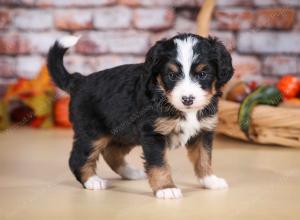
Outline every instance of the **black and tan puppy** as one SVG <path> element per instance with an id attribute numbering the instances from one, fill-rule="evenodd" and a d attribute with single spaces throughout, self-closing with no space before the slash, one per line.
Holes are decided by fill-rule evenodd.
<path id="1" fill-rule="evenodd" d="M 125 179 L 137 179 L 146 177 L 144 172 L 136 169 L 128 164 L 124 158 L 135 145 L 142 145 L 145 163 L 145 171 L 148 177 L 150 185 L 156 197 L 161 198 L 178 198 L 182 196 L 181 191 L 174 184 L 165 154 L 168 148 L 186 147 L 201 186 L 210 189 L 228 188 L 225 180 L 214 176 L 211 167 L 211 155 L 214 129 L 217 122 L 217 111 L 218 99 L 221 94 L 220 88 L 233 76 L 233 69 L 230 54 L 218 40 L 213 38 L 204 38 L 191 34 L 181 34 L 172 38 L 157 42 L 148 52 L 144 63 L 124 65 L 101 71 L 85 76 L 79 73 L 69 74 L 63 64 L 63 57 L 68 48 L 76 44 L 78 38 L 73 36 L 66 37 L 56 42 L 50 50 L 48 56 L 48 66 L 51 74 L 57 86 L 69 93 L 71 97 L 70 110 L 70 116 L 75 134 L 73 146 L 69 162 L 70 168 L 79 182 L 87 189 L 103 189 L 107 187 L 107 181 L 97 176 L 96 171 L 96 164 L 99 154 L 102 154 L 104 159 L 115 172 Z"/>

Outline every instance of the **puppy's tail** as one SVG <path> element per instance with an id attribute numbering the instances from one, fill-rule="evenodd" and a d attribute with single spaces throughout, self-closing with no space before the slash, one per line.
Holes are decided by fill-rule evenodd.
<path id="1" fill-rule="evenodd" d="M 69 91 L 69 86 L 72 76 L 65 68 L 63 63 L 63 59 L 64 55 L 68 49 L 69 48 L 75 45 L 78 41 L 80 37 L 74 36 L 66 36 L 56 41 L 55 41 L 54 45 L 51 47 L 48 53 L 47 61 L 48 69 L 53 80 L 57 86 L 63 90 L 68 91 Z"/>

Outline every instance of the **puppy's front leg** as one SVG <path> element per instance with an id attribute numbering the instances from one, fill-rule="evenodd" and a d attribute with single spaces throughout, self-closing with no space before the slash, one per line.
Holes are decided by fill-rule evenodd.
<path id="1" fill-rule="evenodd" d="M 201 138 L 199 137 L 188 143 L 187 147 L 188 153 L 188 155 L 190 159 L 193 164 L 195 173 L 198 178 L 200 183 L 203 188 L 212 189 L 221 189 L 228 188 L 227 181 L 222 178 L 220 178 L 214 175 L 211 166 L 211 155 L 212 151 L 213 133 L 212 131 L 204 131 L 202 134 Z"/>
<path id="2" fill-rule="evenodd" d="M 156 197 L 162 199 L 174 199 L 182 197 L 181 190 L 174 185 L 172 178 L 170 168 L 166 160 L 165 138 L 162 135 L 151 132 L 143 136 L 142 145 L 144 155 L 145 163 L 145 169 L 148 176 L 149 183 Z"/>

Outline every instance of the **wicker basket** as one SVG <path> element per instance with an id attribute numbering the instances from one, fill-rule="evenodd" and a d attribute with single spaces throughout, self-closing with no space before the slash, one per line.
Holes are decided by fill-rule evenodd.
<path id="1" fill-rule="evenodd" d="M 300 109 L 294 108 L 278 107 L 274 107 L 261 105 L 254 108 L 251 117 L 252 120 L 250 132 L 254 142 L 264 144 L 271 144 L 282 145 L 292 147 L 300 147 Z M 219 119 L 219 123 L 217 129 L 218 132 L 239 139 L 248 140 L 244 133 L 240 129 L 238 123 L 238 119 L 239 103 L 231 102 L 232 101 L 221 100 L 220 103 Z"/>

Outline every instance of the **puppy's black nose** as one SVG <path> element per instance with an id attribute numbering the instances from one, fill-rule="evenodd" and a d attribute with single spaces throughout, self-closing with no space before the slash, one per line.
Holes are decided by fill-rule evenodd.
<path id="1" fill-rule="evenodd" d="M 182 103 L 187 106 L 188 106 L 192 105 L 195 98 L 195 97 L 191 95 L 189 96 L 183 96 L 182 99 Z"/>

